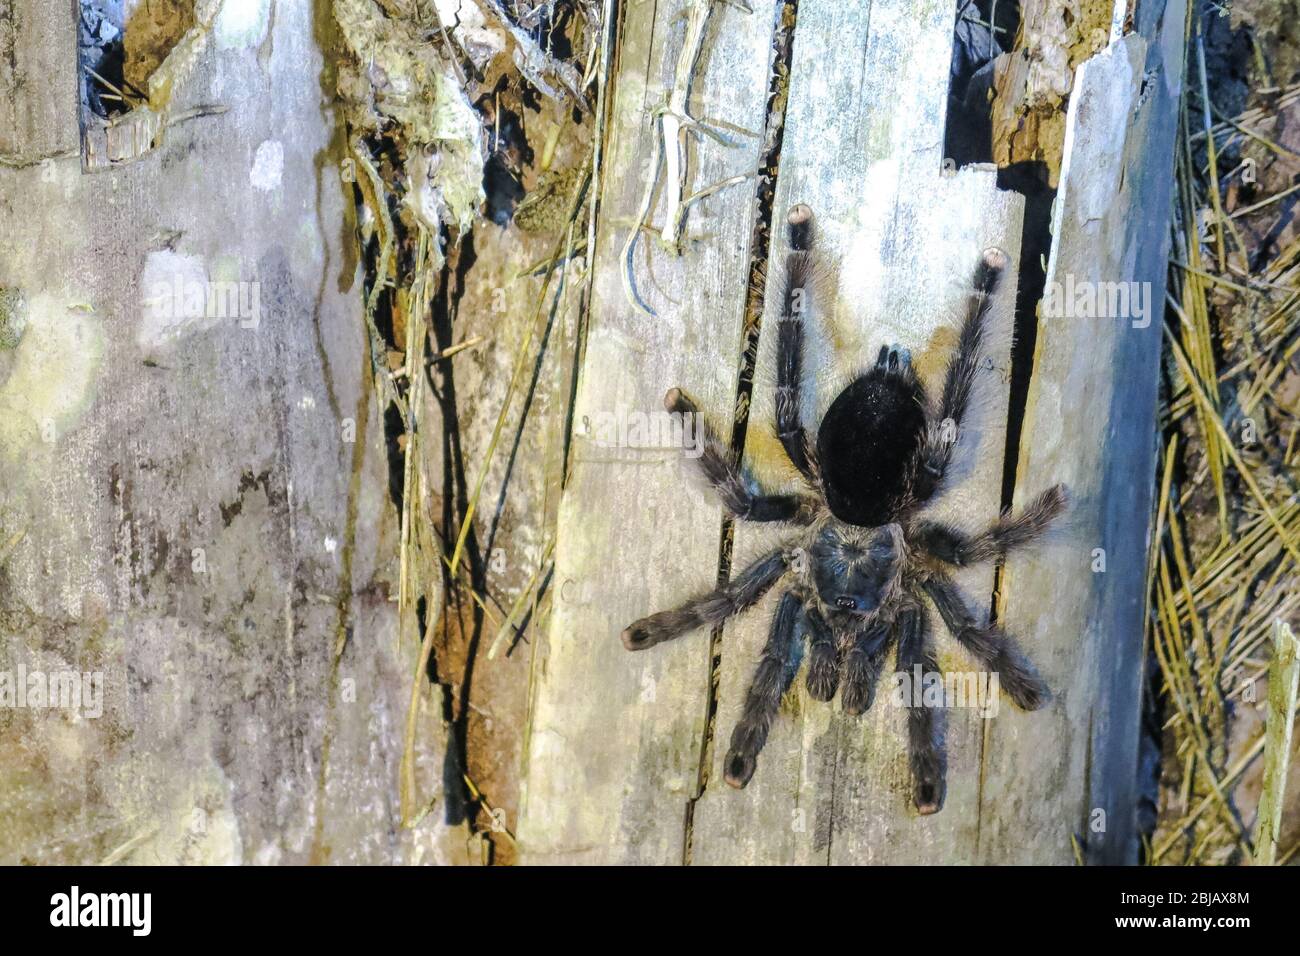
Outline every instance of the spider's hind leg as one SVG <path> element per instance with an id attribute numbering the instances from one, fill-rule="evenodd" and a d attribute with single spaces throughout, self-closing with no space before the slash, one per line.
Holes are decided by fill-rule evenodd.
<path id="1" fill-rule="evenodd" d="M 1003 514 L 979 534 L 969 535 L 954 527 L 943 523 L 922 522 L 915 533 L 915 542 L 919 548 L 942 561 L 957 567 L 964 567 L 999 558 L 1016 549 L 1028 546 L 1046 534 L 1055 518 L 1065 510 L 1068 500 L 1064 486 L 1059 484 L 1042 493 L 1020 512 Z"/>
<path id="2" fill-rule="evenodd" d="M 724 761 L 724 776 L 727 783 L 737 789 L 744 788 L 755 773 L 758 755 L 764 747 L 782 697 L 792 681 L 799 667 L 799 625 L 803 618 L 801 601 L 793 594 L 788 592 L 782 596 L 772 622 L 768 638 L 747 693 L 742 716 L 732 733 L 730 747 Z"/>
<path id="3" fill-rule="evenodd" d="M 991 673 L 997 675 L 1002 687 L 1019 707 L 1025 710 L 1035 710 L 1042 706 L 1050 696 L 1048 688 L 1006 633 L 995 627 L 980 626 L 952 580 L 945 575 L 935 574 L 921 586 L 934 603 L 946 625 L 957 641 Z"/>
<path id="4" fill-rule="evenodd" d="M 701 626 L 715 626 L 755 604 L 787 570 L 787 555 L 782 551 L 774 551 L 752 563 L 725 585 L 691 600 L 677 608 L 658 612 L 633 623 L 622 632 L 621 638 L 626 650 L 639 651 L 678 637 Z"/>

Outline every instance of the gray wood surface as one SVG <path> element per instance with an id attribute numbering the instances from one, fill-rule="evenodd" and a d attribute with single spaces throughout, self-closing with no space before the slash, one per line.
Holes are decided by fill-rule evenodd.
<path id="1" fill-rule="evenodd" d="M 22 163 L 38 161 L 79 148 L 77 74 L 77 30 L 70 3 L 55 3 L 48 0 L 0 0 L 0 160 Z M 32 96 L 31 89 L 46 89 L 50 95 Z"/>
<path id="2" fill-rule="evenodd" d="M 74 6 L 18 0 L 15 70 L 0 72 L 0 105 L 38 119 L 6 132 L 0 151 L 39 164 L 0 163 L 0 285 L 24 291 L 30 314 L 20 342 L 0 352 L 0 669 L 100 674 L 103 713 L 82 717 L 55 709 L 0 707 L 0 863 L 347 863 L 464 862 L 465 833 L 431 814 L 410 830 L 400 828 L 394 791 L 415 650 L 396 643 L 396 518 L 388 496 L 382 418 L 367 377 L 351 186 L 339 182 L 335 129 L 320 105 L 323 55 L 311 5 L 283 3 L 240 14 L 250 36 L 204 52 L 175 96 L 183 109 L 217 101 L 229 111 L 172 127 L 163 146 L 117 168 L 85 174 L 77 146 Z M 258 295 L 256 313 L 160 315 L 158 283 L 175 279 L 209 297 L 208 280 L 239 282 Z M 436 788 L 445 748 L 440 706 L 431 700 L 416 759 L 424 793 Z"/>
<path id="3" fill-rule="evenodd" d="M 552 619 L 547 638 L 534 652 L 532 700 L 521 791 L 520 848 L 523 862 L 682 862 L 686 811 L 698 785 L 710 677 L 708 636 L 704 633 L 635 657 L 624 650 L 617 635 L 628 623 L 714 582 L 719 561 L 721 513 L 716 501 L 682 485 L 681 449 L 608 446 L 606 422 L 635 422 L 661 412 L 663 392 L 676 384 L 690 391 L 720 424 L 727 420 L 735 397 L 754 208 L 754 179 L 726 188 L 695 205 L 686 219 L 686 255 L 674 257 L 643 236 L 634 259 L 638 291 L 657 315 L 650 316 L 631 305 L 622 287 L 623 247 L 642 199 L 655 128 L 654 112 L 671 90 L 692 2 L 627 4 L 613 83 L 585 362 L 576 397 L 571 473 L 560 509 Z M 752 14 L 722 3 L 713 8 L 690 102 L 696 116 L 758 132 L 764 127 L 774 4 L 754 2 Z M 758 168 L 761 139 L 740 134 L 733 148 L 693 137 L 690 192 Z"/>
<path id="4" fill-rule="evenodd" d="M 1116 324 L 1058 323 L 1041 332 L 1015 492 L 1017 504 L 1063 479 L 1078 495 L 1071 525 L 1039 550 L 1011 563 L 1000 585 L 1001 616 L 1058 694 L 1042 712 L 1021 715 L 1003 695 L 993 716 L 957 707 L 946 712 L 947 801 L 941 814 L 920 819 L 911 808 L 903 712 L 889 700 L 887 676 L 872 712 L 855 720 L 793 688 L 746 791 L 726 787 L 719 768 L 780 589 L 723 631 L 716 674 L 716 718 L 710 726 L 710 640 L 703 630 L 636 656 L 623 651 L 617 633 L 629 622 L 707 587 L 718 564 L 718 508 L 671 453 L 634 465 L 583 437 L 584 421 L 600 411 L 655 408 L 666 386 L 683 385 L 720 421 L 730 409 L 750 190 L 738 188 L 710 199 L 707 242 L 687 245 L 681 261 L 655 256 L 654 320 L 632 310 L 620 293 L 618 248 L 640 195 L 639 164 L 650 151 L 646 70 L 664 85 L 682 44 L 681 8 L 626 8 L 597 251 L 590 338 L 578 397 L 576 463 L 560 511 L 556 609 L 547 645 L 537 652 L 521 832 L 525 862 L 858 863 L 1069 862 L 1074 833 L 1094 859 L 1118 859 L 1131 852 L 1141 651 L 1142 592 L 1156 367 L 1151 328 L 1139 336 Z M 796 201 L 815 209 L 823 273 L 814 302 L 806 407 L 821 409 L 883 343 L 909 347 L 922 379 L 935 388 L 952 345 L 965 283 L 982 249 L 996 245 L 1018 262 L 1023 197 L 997 189 L 993 169 L 944 170 L 942 149 L 953 9 L 939 0 L 877 0 L 869 5 L 806 0 L 799 5 L 774 220 Z M 1118 40 L 1081 74 L 1070 121 L 1073 138 L 1057 212 L 1052 279 L 1069 267 L 1090 280 L 1150 279 L 1161 302 L 1171 140 L 1179 83 L 1180 4 L 1164 13 L 1143 9 L 1138 22 L 1148 39 Z M 975 418 L 961 434 L 956 487 L 934 510 L 967 528 L 976 529 L 997 515 L 1005 449 L 1014 273 L 1000 292 Z M 768 6 L 745 15 L 719 4 L 697 82 L 713 110 L 754 129 L 760 121 Z M 767 310 L 745 451 L 748 466 L 772 488 L 794 484 L 772 432 L 774 314 Z M 733 568 L 783 540 L 780 528 L 737 528 Z M 971 605 L 987 613 L 993 600 L 994 574 L 983 568 L 959 577 Z M 707 144 L 694 155 L 721 164 L 701 184 L 745 169 L 742 157 Z M 935 636 L 944 670 L 976 670 L 935 619 Z M 1094 545 L 1108 548 L 1109 572 L 1097 577 L 1088 569 Z M 1083 839 L 1088 813 L 1104 809 L 1110 829 Z M 769 282 L 785 244 L 776 230 Z M 1140 96 L 1144 68 L 1157 84 Z"/>

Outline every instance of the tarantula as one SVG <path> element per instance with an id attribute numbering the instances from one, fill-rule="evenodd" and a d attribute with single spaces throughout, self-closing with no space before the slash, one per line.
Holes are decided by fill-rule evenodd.
<path id="1" fill-rule="evenodd" d="M 1067 503 L 1062 485 L 1046 490 L 1018 515 L 1005 514 L 976 536 L 920 514 L 943 489 L 959 432 L 970 405 L 991 299 L 1008 262 L 1001 250 L 986 250 L 975 270 L 956 347 L 936 407 L 913 371 L 908 353 L 897 346 L 881 348 L 874 366 L 857 376 L 832 402 L 812 438 L 803 424 L 800 403 L 808 288 L 812 273 L 812 211 L 801 203 L 791 208 L 777 332 L 776 432 L 784 451 L 803 478 L 804 491 L 772 495 L 757 488 L 716 432 L 704 426 L 699 467 L 733 517 L 748 521 L 789 523 L 801 529 L 797 537 L 749 565 L 718 589 L 633 623 L 620 635 L 627 650 L 644 650 L 700 627 L 713 627 L 755 604 L 778 580 L 787 580 L 724 762 L 726 783 L 741 789 L 751 780 L 782 697 L 799 671 L 807 639 L 806 687 L 811 697 L 828 702 L 840 688 L 843 710 L 855 716 L 870 708 L 888 649 L 895 644 L 898 671 L 940 676 L 929 632 L 927 597 L 959 644 L 993 674 L 1017 706 L 1030 711 L 1045 703 L 1048 688 L 1005 633 L 976 619 L 948 572 L 997 558 L 1040 537 Z M 906 710 L 914 805 L 922 815 L 939 811 L 945 796 L 945 762 L 934 708 L 916 704 Z M 695 404 L 676 387 L 664 396 L 668 411 L 690 415 L 701 428 Z"/>

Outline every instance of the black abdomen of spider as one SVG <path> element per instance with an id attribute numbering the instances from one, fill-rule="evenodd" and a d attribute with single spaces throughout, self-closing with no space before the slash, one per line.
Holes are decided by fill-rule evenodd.
<path id="1" fill-rule="evenodd" d="M 833 516 L 850 524 L 873 527 L 887 523 L 908 502 L 908 471 L 925 432 L 925 394 L 912 370 L 907 353 L 883 346 L 875 367 L 845 388 L 829 407 L 818 428 L 817 455 L 827 504 Z"/>
<path id="2" fill-rule="evenodd" d="M 812 212 L 805 205 L 791 207 L 777 338 L 776 432 L 789 459 L 802 476 L 803 490 L 786 494 L 762 493 L 679 388 L 664 397 L 669 411 L 694 416 L 705 443 L 698 464 L 730 513 L 740 520 L 788 523 L 794 529 L 784 545 L 753 562 L 723 587 L 633 623 L 621 635 L 628 650 L 643 650 L 698 628 L 715 626 L 753 605 L 779 581 L 784 589 L 724 762 L 725 780 L 743 788 L 753 775 L 782 698 L 806 656 L 806 683 L 810 697 L 829 702 L 839 690 L 844 711 L 854 716 L 870 708 L 891 646 L 899 672 L 912 674 L 918 667 L 927 680 L 941 676 L 930 636 L 931 605 L 957 641 L 1022 708 L 1032 710 L 1046 702 L 1047 688 L 1005 633 L 982 623 L 970 610 L 949 573 L 955 569 L 995 559 L 1042 536 L 1067 502 L 1061 485 L 1045 491 L 1018 515 L 1005 515 L 976 535 L 926 518 L 925 507 L 940 496 L 976 380 L 990 304 L 1008 260 L 998 249 L 986 250 L 974 270 L 958 340 L 936 402 L 914 374 L 908 353 L 896 346 L 882 348 L 874 364 L 853 379 L 828 407 L 812 440 L 804 427 L 800 400 L 804 359 L 804 324 L 811 298 Z M 933 707 L 915 700 L 906 707 L 914 804 L 920 813 L 937 812 L 945 795 L 945 765 Z"/>

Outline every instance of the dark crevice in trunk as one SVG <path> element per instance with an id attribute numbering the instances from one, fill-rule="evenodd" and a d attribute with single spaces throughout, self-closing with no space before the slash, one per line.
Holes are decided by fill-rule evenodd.
<path id="1" fill-rule="evenodd" d="M 1051 218 L 1056 192 L 1044 183 L 1045 167 L 1038 163 L 1020 165 L 999 170 L 998 181 L 999 188 L 1016 191 L 1025 196 L 1011 355 L 1011 376 L 1001 500 L 1004 509 L 1012 505 L 1016 482 L 1023 422 L 1033 370 L 1038 324 L 1038 304 L 1044 294 L 1046 283 L 1045 265 L 1051 249 Z"/>
<path id="2" fill-rule="evenodd" d="M 734 455 L 743 455 L 747 433 L 763 310 L 763 283 L 771 245 L 774 216 L 774 202 L 784 128 L 786 100 L 797 15 L 798 0 L 788 0 L 777 7 L 772 32 L 773 53 L 769 80 L 764 149 L 760 165 L 760 178 L 750 242 L 750 259 L 735 401 L 733 407 L 731 446 Z M 709 784 L 716 728 L 721 659 L 722 626 L 710 634 L 710 674 L 704 739 L 701 743 L 699 772 L 696 796 L 689 799 L 685 808 L 683 862 L 690 865 L 693 851 L 693 820 L 695 804 Z M 721 527 L 717 582 L 720 586 L 730 579 L 734 538 L 734 520 L 724 515 Z"/>

